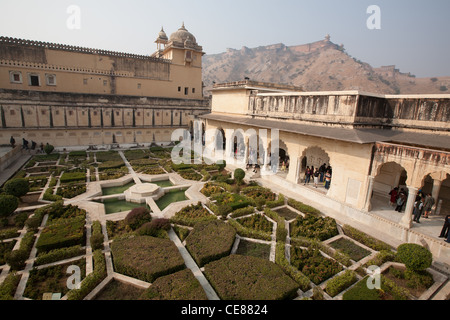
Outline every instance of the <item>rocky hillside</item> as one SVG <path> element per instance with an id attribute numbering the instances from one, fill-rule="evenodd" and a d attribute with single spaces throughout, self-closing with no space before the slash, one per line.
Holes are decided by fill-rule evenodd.
<path id="1" fill-rule="evenodd" d="M 281 44 L 260 47 L 251 49 L 244 46 L 241 50 L 229 49 L 224 53 L 212 55 L 205 55 L 203 59 L 203 78 L 205 86 L 205 95 L 209 95 L 208 91 L 212 86 L 214 82 L 218 83 L 242 80 L 246 77 L 256 81 L 271 82 L 295 85 L 303 87 L 305 91 L 352 90 L 357 90 L 375 93 L 390 94 L 433 93 L 450 93 L 450 77 L 436 78 L 417 78 L 413 75 L 402 73 L 393 66 L 375 68 L 350 56 L 342 47 L 331 42 L 327 39 L 309 44 L 289 47 Z"/>

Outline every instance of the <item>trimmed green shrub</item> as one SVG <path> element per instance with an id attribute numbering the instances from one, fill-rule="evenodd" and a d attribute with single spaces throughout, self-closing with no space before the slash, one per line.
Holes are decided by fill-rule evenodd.
<path id="1" fill-rule="evenodd" d="M 29 183 L 27 179 L 23 178 L 19 178 L 17 179 L 13 179 L 6 182 L 3 188 L 6 194 L 12 195 L 19 198 L 22 196 L 26 195 L 29 191 Z"/>
<path id="2" fill-rule="evenodd" d="M 343 296 L 343 300 L 359 300 L 368 301 L 377 300 L 381 300 L 381 295 L 380 291 L 376 289 L 372 289 L 372 290 L 368 288 L 367 283 L 368 277 L 365 277 L 360 281 L 352 288 L 344 293 Z"/>
<path id="3" fill-rule="evenodd" d="M 102 232 L 102 227 L 100 222 L 98 221 L 94 221 L 92 225 L 92 234 L 90 240 L 91 246 L 94 251 L 99 249 L 103 249 L 104 236 Z"/>
<path id="4" fill-rule="evenodd" d="M 200 222 L 195 225 L 194 228 L 186 239 L 186 247 L 200 268 L 211 261 L 219 259 L 230 254 L 235 238 L 236 232 L 230 225 L 218 220 L 207 222 Z"/>
<path id="5" fill-rule="evenodd" d="M 66 172 L 61 176 L 60 181 L 62 183 L 66 183 L 82 181 L 86 181 L 86 174 L 83 170 L 83 172 Z"/>
<path id="6" fill-rule="evenodd" d="M 288 275 L 299 285 L 301 290 L 304 292 L 308 291 L 310 288 L 310 282 L 309 278 L 304 275 L 301 271 L 292 266 L 286 258 L 285 249 L 286 251 L 286 245 L 284 241 L 277 241 L 276 246 L 276 251 L 275 260 L 276 264 L 280 266 L 284 271 Z"/>
<path id="7" fill-rule="evenodd" d="M 12 214 L 17 208 L 19 204 L 19 200 L 16 196 L 10 195 L 0 195 L 0 218 L 6 218 Z"/>
<path id="8" fill-rule="evenodd" d="M 314 284 L 318 285 L 341 271 L 342 271 L 342 266 L 334 260 L 324 257 L 318 250 L 312 249 L 304 249 L 293 247 L 291 247 L 291 264 L 299 270 L 309 278 Z"/>
<path id="9" fill-rule="evenodd" d="M 269 241 L 271 241 L 271 233 L 269 233 L 262 231 L 258 231 L 253 229 L 247 228 L 242 225 L 235 220 L 234 219 L 230 219 L 229 221 L 228 219 L 228 224 L 232 226 L 240 236 L 245 237 L 264 240 Z"/>
<path id="10" fill-rule="evenodd" d="M 170 220 L 172 223 L 177 224 L 189 226 L 193 227 L 196 223 L 200 222 L 216 220 L 216 216 L 212 215 L 207 209 L 202 206 L 201 202 L 196 203 L 198 204 L 188 206 L 184 208 L 175 214 Z"/>
<path id="11" fill-rule="evenodd" d="M 260 201 L 262 205 L 266 203 L 268 201 L 274 201 L 276 198 L 276 194 L 271 191 L 270 189 L 259 186 L 249 186 L 242 189 L 242 194 L 249 198 L 254 200 L 256 205 L 257 203 L 258 205 L 258 200 Z"/>
<path id="12" fill-rule="evenodd" d="M 235 168 L 234 174 L 234 178 L 235 178 L 238 185 L 239 185 L 243 182 L 242 181 L 245 177 L 245 171 L 239 168 L 237 168 L 236 170 Z"/>
<path id="13" fill-rule="evenodd" d="M 85 238 L 85 216 L 80 216 L 68 219 L 59 219 L 48 225 L 43 229 L 36 245 L 37 252 L 47 252 L 51 250 L 78 245 L 83 245 Z"/>
<path id="14" fill-rule="evenodd" d="M 388 250 L 381 250 L 374 258 L 368 261 L 365 265 L 368 266 L 375 265 L 380 266 L 389 261 L 394 261 L 396 256 L 397 255 L 393 252 Z"/>
<path id="15" fill-rule="evenodd" d="M 241 208 L 234 210 L 232 214 L 231 215 L 232 218 L 236 218 L 247 215 L 251 214 L 255 212 L 255 208 L 253 206 L 249 206 L 247 207 Z"/>
<path id="16" fill-rule="evenodd" d="M 98 285 L 105 279 L 107 275 L 106 268 L 106 260 L 104 255 L 100 250 L 96 250 L 93 254 L 94 265 L 94 269 L 92 273 L 87 276 L 81 283 L 80 289 L 74 289 L 68 292 L 67 296 L 69 300 L 81 300 L 85 297 Z"/>
<path id="17" fill-rule="evenodd" d="M 320 211 L 314 208 L 299 201 L 292 199 L 288 199 L 288 205 L 296 209 L 301 212 L 306 214 L 319 215 L 320 213 Z"/>
<path id="18" fill-rule="evenodd" d="M 269 217 L 277 222 L 276 237 L 277 241 L 281 241 L 285 242 L 288 234 L 286 227 L 286 220 L 282 217 L 276 212 L 268 208 L 265 208 L 264 213 Z"/>
<path id="19" fill-rule="evenodd" d="M 57 201 L 62 200 L 62 196 L 54 194 L 53 193 L 53 188 L 47 188 L 47 189 L 44 194 L 43 199 L 43 200 L 50 201 Z"/>
<path id="20" fill-rule="evenodd" d="M 331 297 L 333 297 L 344 290 L 349 287 L 356 282 L 358 278 L 357 277 L 355 272 L 351 270 L 347 270 L 342 274 L 333 278 L 327 282 L 325 290 Z"/>
<path id="21" fill-rule="evenodd" d="M 142 299 L 161 300 L 206 300 L 208 299 L 202 287 L 199 282 L 195 277 L 190 269 L 186 269 L 169 275 L 158 278 L 155 282 L 152 283 L 151 287 L 142 294 Z"/>
<path id="22" fill-rule="evenodd" d="M 280 300 L 293 298 L 296 294 L 298 288 L 298 284 L 283 272 L 279 266 L 267 260 L 250 256 L 232 255 L 216 261 L 211 262 L 205 266 L 205 275 L 219 296 L 223 300 Z"/>
<path id="23" fill-rule="evenodd" d="M 357 241 L 376 251 L 380 251 L 385 250 L 389 251 L 393 248 L 392 247 L 385 243 L 372 237 L 371 237 L 364 233 L 348 225 L 344 225 L 343 228 L 344 233 L 349 237 Z"/>
<path id="24" fill-rule="evenodd" d="M 0 285 L 0 300 L 13 300 L 16 290 L 21 278 L 21 276 L 14 272 L 11 272 Z"/>
<path id="25" fill-rule="evenodd" d="M 145 207 L 139 207 L 132 209 L 127 215 L 125 219 L 125 224 L 129 226 L 132 230 L 136 230 L 140 227 L 145 223 L 151 221 L 152 219 L 149 209 Z"/>
<path id="26" fill-rule="evenodd" d="M 291 223 L 291 237 L 305 237 L 309 238 L 316 239 L 323 241 L 338 235 L 338 230 L 336 225 L 336 221 L 332 218 L 328 217 L 320 217 L 310 214 L 306 214 L 305 217 L 299 216 L 296 220 Z"/>
<path id="27" fill-rule="evenodd" d="M 22 270 L 26 265 L 25 261 L 28 259 L 34 243 L 35 241 L 34 231 L 28 231 L 24 236 L 21 241 L 20 246 L 18 250 L 13 250 L 6 258 L 7 263 L 9 264 L 12 270 Z"/>
<path id="28" fill-rule="evenodd" d="M 54 150 L 54 146 L 47 143 L 44 147 L 44 152 L 48 155 L 50 155 Z"/>
<path id="29" fill-rule="evenodd" d="M 273 227 L 273 223 L 268 220 L 267 220 L 265 216 L 260 214 L 254 214 L 248 217 L 237 219 L 236 221 L 246 228 L 247 228 L 268 233 L 272 233 Z"/>
<path id="30" fill-rule="evenodd" d="M 432 256 L 431 252 L 427 249 L 419 245 L 410 243 L 406 243 L 401 245 L 397 249 L 397 256 L 402 263 L 404 263 L 407 268 L 414 271 L 422 271 L 430 267 L 432 263 Z"/>
<path id="31" fill-rule="evenodd" d="M 266 206 L 269 208 L 273 208 L 277 207 L 282 206 L 285 204 L 285 198 L 283 194 L 279 194 L 277 200 L 269 201 L 266 202 Z"/>
<path id="32" fill-rule="evenodd" d="M 40 254 L 36 259 L 34 265 L 39 266 L 37 265 L 42 265 L 51 263 L 67 259 L 85 254 L 85 250 L 79 245 L 71 247 L 52 250 L 46 253 Z"/>
<path id="33" fill-rule="evenodd" d="M 164 238 L 167 236 L 167 232 L 171 227 L 169 219 L 161 218 L 159 219 L 155 219 L 142 225 L 136 232 L 138 235 L 143 236 L 150 236 Z"/>
<path id="34" fill-rule="evenodd" d="M 111 243 L 111 248 L 114 265 L 116 272 L 151 283 L 159 277 L 176 272 L 185 268 L 185 263 L 174 243 L 168 239 L 163 239 L 146 236 L 136 236 L 132 238 L 115 240 Z"/>

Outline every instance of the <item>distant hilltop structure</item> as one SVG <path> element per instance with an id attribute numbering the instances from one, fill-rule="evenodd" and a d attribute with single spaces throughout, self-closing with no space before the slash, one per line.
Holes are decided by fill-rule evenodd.
<path id="1" fill-rule="evenodd" d="M 331 48 L 341 50 L 344 48 L 344 44 L 338 45 L 330 41 L 331 37 L 328 33 L 323 40 L 318 41 L 306 44 L 293 46 L 286 46 L 285 44 L 281 43 L 263 46 L 256 48 L 262 50 L 274 50 L 285 51 L 289 50 L 298 53 L 308 53 L 316 51 L 320 49 Z M 243 46 L 240 51 L 243 53 L 250 53 L 252 49 L 245 46 Z M 238 51 L 237 49 L 227 48 L 227 53 L 232 53 Z"/>

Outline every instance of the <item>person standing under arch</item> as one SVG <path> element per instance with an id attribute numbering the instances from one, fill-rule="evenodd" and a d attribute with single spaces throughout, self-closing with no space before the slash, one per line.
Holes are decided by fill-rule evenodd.
<path id="1" fill-rule="evenodd" d="M 428 217 L 431 212 L 433 205 L 434 207 L 435 201 L 435 200 L 429 192 L 426 196 L 424 204 L 424 218 L 428 219 Z"/>
<path id="2" fill-rule="evenodd" d="M 309 166 L 307 166 L 305 173 L 305 181 L 304 185 L 309 184 L 311 176 L 311 170 Z"/>
<path id="3" fill-rule="evenodd" d="M 330 170 L 327 170 L 326 174 L 325 175 L 325 189 L 329 190 L 331 182 L 331 181 L 332 176 Z"/>
<path id="4" fill-rule="evenodd" d="M 319 183 L 319 181 L 320 173 L 318 168 L 317 167 L 314 173 L 314 186 L 316 189 Z"/>

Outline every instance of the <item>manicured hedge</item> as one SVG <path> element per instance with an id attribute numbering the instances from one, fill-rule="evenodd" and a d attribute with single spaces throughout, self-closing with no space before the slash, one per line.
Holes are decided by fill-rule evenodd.
<path id="1" fill-rule="evenodd" d="M 98 166 L 98 170 L 100 171 L 104 171 L 110 169 L 115 169 L 123 167 L 125 165 L 123 161 L 121 160 L 117 160 L 119 161 L 108 161 L 104 162 Z"/>
<path id="2" fill-rule="evenodd" d="M 273 208 L 277 207 L 282 206 L 285 204 L 285 198 L 283 194 L 279 194 L 277 200 L 269 201 L 266 202 L 266 206 L 269 208 Z"/>
<path id="3" fill-rule="evenodd" d="M 310 238 L 315 238 L 323 241 L 335 236 L 338 235 L 338 231 L 335 220 L 329 217 L 318 217 L 311 214 L 306 214 L 305 217 L 299 216 L 295 221 L 291 223 L 291 237 L 298 237 L 298 236 Z"/>
<path id="4" fill-rule="evenodd" d="M 18 250 L 13 250 L 6 259 L 7 263 L 10 265 L 12 270 L 21 270 L 25 268 L 26 262 L 32 250 L 35 239 L 34 231 L 28 231 L 23 237 L 21 241 L 20 246 Z"/>
<path id="5" fill-rule="evenodd" d="M 273 223 L 266 219 L 264 215 L 258 214 L 254 214 L 252 215 L 244 218 L 240 218 L 236 220 L 239 223 L 243 226 L 247 228 L 262 232 L 271 233 L 273 229 Z"/>
<path id="6" fill-rule="evenodd" d="M 186 269 L 169 275 L 158 278 L 155 282 L 153 282 L 150 288 L 143 293 L 142 297 L 143 299 L 160 300 L 208 300 L 208 299 L 202 287 L 199 282 L 195 277 L 190 269 Z"/>
<path id="7" fill-rule="evenodd" d="M 276 247 L 276 251 L 275 260 L 276 264 L 280 266 L 286 274 L 290 276 L 300 287 L 300 288 L 304 293 L 310 289 L 310 281 L 308 277 L 307 277 L 300 271 L 290 264 L 286 257 L 285 251 L 286 245 L 284 241 L 277 241 Z"/>
<path id="8" fill-rule="evenodd" d="M 379 240 L 369 236 L 366 234 L 348 225 L 344 225 L 343 228 L 344 233 L 349 237 L 357 241 L 376 251 L 379 251 L 386 250 L 390 251 L 392 248 L 391 246 Z"/>
<path id="9" fill-rule="evenodd" d="M 301 212 L 306 214 L 307 213 L 315 215 L 319 215 L 320 213 L 320 211 L 319 210 L 314 208 L 299 201 L 292 199 L 288 199 L 288 205 L 296 209 Z"/>
<path id="10" fill-rule="evenodd" d="M 12 271 L 0 285 L 0 300 L 13 300 L 16 290 L 22 276 Z"/>
<path id="11" fill-rule="evenodd" d="M 233 193 L 226 192 L 222 192 L 222 193 L 212 195 L 210 199 L 214 201 L 214 200 L 217 201 L 216 204 L 218 206 L 222 205 L 226 205 L 230 206 L 232 210 L 234 210 L 245 207 L 249 206 L 252 202 L 251 199 L 249 199 L 245 196 Z"/>
<path id="12" fill-rule="evenodd" d="M 286 227 L 286 220 L 276 212 L 268 208 L 265 208 L 264 213 L 264 214 L 277 222 L 276 236 L 276 240 L 285 242 L 286 241 L 287 233 L 288 233 Z"/>
<path id="13" fill-rule="evenodd" d="M 349 287 L 355 283 L 358 279 L 355 272 L 351 270 L 346 270 L 345 272 L 340 275 L 335 277 L 327 282 L 327 284 L 325 290 L 332 298 Z"/>
<path id="14" fill-rule="evenodd" d="M 67 259 L 85 254 L 87 252 L 79 245 L 75 246 L 66 248 L 56 249 L 50 251 L 39 255 L 36 259 L 34 265 L 39 266 L 37 265 L 42 265 L 51 263 Z"/>
<path id="15" fill-rule="evenodd" d="M 79 216 L 74 218 L 57 220 L 43 229 L 36 245 L 38 252 L 47 252 L 54 249 L 79 245 L 83 245 L 85 237 L 85 216 Z"/>
<path id="16" fill-rule="evenodd" d="M 207 182 L 200 191 L 203 194 L 207 197 L 209 197 L 214 194 L 218 193 L 222 193 L 224 190 L 223 188 L 215 183 L 209 182 Z"/>
<path id="17" fill-rule="evenodd" d="M 270 261 L 250 256 L 234 255 L 206 264 L 204 273 L 207 278 L 221 299 L 226 300 L 279 300 L 294 298 L 299 285 L 283 272 L 281 268 Z"/>
<path id="18" fill-rule="evenodd" d="M 196 262 L 201 267 L 211 261 L 219 259 L 230 254 L 235 238 L 236 232 L 230 225 L 218 220 L 213 221 L 197 223 L 186 239 L 186 247 L 189 251 Z"/>
<path id="19" fill-rule="evenodd" d="M 274 201 L 276 198 L 276 194 L 271 191 L 270 189 L 259 186 L 250 186 L 242 189 L 241 193 L 246 196 L 254 200 L 260 199 L 264 200 L 264 203 L 268 201 Z"/>
<path id="20" fill-rule="evenodd" d="M 401 262 L 403 262 L 408 269 L 415 271 L 422 271 L 430 267 L 432 263 L 432 255 L 430 251 L 422 246 L 416 244 L 410 243 L 406 243 L 399 246 L 397 250 L 397 256 Z"/>
<path id="21" fill-rule="evenodd" d="M 213 215 L 205 208 L 204 208 L 200 202 L 195 205 L 191 205 L 184 208 L 175 214 L 170 220 L 172 223 L 177 224 L 189 226 L 194 226 L 196 223 L 208 221 L 217 220 L 217 218 Z"/>
<path id="22" fill-rule="evenodd" d="M 252 206 L 247 206 L 249 207 L 240 208 L 233 211 L 233 212 L 230 216 L 233 218 L 237 218 L 243 216 L 245 216 L 251 214 L 255 212 L 255 208 Z"/>
<path id="23" fill-rule="evenodd" d="M 94 269 L 92 273 L 87 276 L 81 283 L 80 289 L 74 289 L 68 292 L 67 296 L 69 300 L 81 300 L 85 297 L 99 284 L 105 279 L 107 275 L 106 266 L 106 262 L 104 254 L 100 250 L 96 250 L 93 254 L 94 265 Z"/>
<path id="24" fill-rule="evenodd" d="M 271 241 L 271 233 L 266 232 L 262 231 L 258 231 L 253 229 L 247 228 L 242 225 L 238 222 L 236 220 L 230 219 L 229 221 L 228 219 L 228 224 L 232 226 L 240 236 L 245 237 L 263 240 L 267 241 Z"/>
<path id="25" fill-rule="evenodd" d="M 310 249 L 304 249 L 293 247 L 291 247 L 291 264 L 294 266 L 309 278 L 314 284 L 318 285 L 341 271 L 343 269 L 341 265 L 335 261 L 322 256 L 318 250 Z"/>
<path id="26" fill-rule="evenodd" d="M 62 196 L 55 194 L 53 194 L 53 188 L 47 188 L 47 189 L 44 194 L 43 199 L 43 200 L 50 201 L 57 201 L 62 200 Z"/>
<path id="27" fill-rule="evenodd" d="M 147 236 L 137 236 L 133 238 L 114 240 L 111 245 L 111 249 L 116 272 L 136 278 L 144 281 L 151 282 L 162 276 L 179 271 L 185 268 L 184 261 L 175 245 L 172 241 L 165 239 L 155 238 Z"/>
<path id="28" fill-rule="evenodd" d="M 94 221 L 92 225 L 92 234 L 90 240 L 91 246 L 94 251 L 99 249 L 103 249 L 104 236 L 102 232 L 102 227 L 100 222 L 98 221 Z"/>
<path id="29" fill-rule="evenodd" d="M 63 186 L 59 187 L 56 194 L 64 198 L 71 199 L 77 196 L 86 192 L 86 184 L 83 184 L 79 185 L 75 185 Z"/>
<path id="30" fill-rule="evenodd" d="M 86 181 L 86 173 L 84 172 L 64 172 L 60 179 L 61 184 L 62 183 L 68 183 L 73 182 Z"/>

